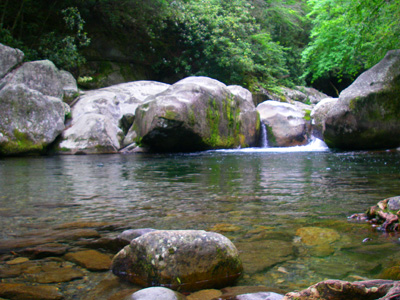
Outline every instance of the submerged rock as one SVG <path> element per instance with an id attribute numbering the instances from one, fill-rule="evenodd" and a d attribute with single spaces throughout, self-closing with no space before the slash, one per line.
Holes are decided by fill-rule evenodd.
<path id="1" fill-rule="evenodd" d="M 0 283 L 0 297 L 4 297 L 10 299 L 24 299 L 47 300 L 60 300 L 65 298 L 59 291 L 57 287 L 51 286 L 37 286 L 12 283 Z"/>
<path id="2" fill-rule="evenodd" d="M 190 77 L 177 82 L 165 91 L 152 97 L 147 98 L 147 102 L 138 107 L 133 128 L 137 134 L 137 140 L 144 146 L 155 152 L 184 152 L 223 148 L 230 148 L 254 146 L 258 143 L 259 125 L 259 119 L 253 103 L 249 101 L 249 95 L 231 87 L 232 91 L 224 84 L 216 80 L 205 77 Z"/>
<path id="3" fill-rule="evenodd" d="M 66 259 L 75 263 L 89 270 L 94 271 L 104 271 L 109 270 L 111 264 L 111 260 L 109 256 L 95 250 L 88 250 L 84 251 L 80 251 L 66 254 L 65 257 Z"/>
<path id="4" fill-rule="evenodd" d="M 372 280 L 368 281 L 352 282 L 337 280 L 325 280 L 327 281 L 320 282 L 300 292 L 293 292 L 286 294 L 283 300 L 302 300 L 317 299 L 321 300 L 340 299 L 365 300 L 368 299 L 397 299 L 390 296 L 399 295 L 400 289 L 399 283 L 395 281 L 385 280 Z"/>
<path id="5" fill-rule="evenodd" d="M 371 149 L 394 148 L 399 147 L 400 143 L 400 50 L 392 50 L 376 65 L 359 76 L 354 83 L 340 93 L 339 98 L 331 107 L 322 121 L 323 133 L 324 140 L 329 147 L 333 148 L 362 150 L 360 149 Z"/>
<path id="6" fill-rule="evenodd" d="M 230 240 L 220 234 L 198 230 L 176 230 L 166 231 L 153 231 L 132 240 L 130 245 L 121 250 L 114 258 L 112 264 L 112 270 L 114 274 L 131 282 L 145 287 L 154 286 L 165 286 L 171 288 L 189 291 L 226 286 L 234 283 L 241 274 L 242 266 L 237 249 Z"/>

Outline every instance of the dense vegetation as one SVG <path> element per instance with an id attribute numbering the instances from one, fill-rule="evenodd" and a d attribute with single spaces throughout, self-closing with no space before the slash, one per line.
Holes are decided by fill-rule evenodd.
<path id="1" fill-rule="evenodd" d="M 109 38 L 114 48 L 123 53 L 124 58 L 132 64 L 142 64 L 151 68 L 153 79 L 168 78 L 178 79 L 190 75 L 206 75 L 220 80 L 228 84 L 241 84 L 253 90 L 284 85 L 305 84 L 320 79 L 351 78 L 380 60 L 388 49 L 400 48 L 400 0 L 368 0 L 364 1 L 342 0 L 175 0 L 68 0 L 64 1 L 34 0 L 3 0 L 0 4 L 0 42 L 23 50 L 29 59 L 50 58 L 60 67 L 70 70 L 76 75 L 83 76 L 81 68 L 91 57 L 95 48 L 103 47 L 99 40 Z"/>

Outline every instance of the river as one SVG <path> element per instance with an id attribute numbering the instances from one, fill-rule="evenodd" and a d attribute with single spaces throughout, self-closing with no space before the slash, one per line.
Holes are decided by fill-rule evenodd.
<path id="1" fill-rule="evenodd" d="M 304 287 L 327 278 L 354 280 L 362 278 L 375 278 L 396 259 L 400 259 L 400 249 L 398 235 L 379 232 L 369 224 L 351 222 L 346 218 L 354 213 L 363 212 L 370 206 L 385 198 L 400 195 L 400 151 L 350 152 L 335 152 L 322 147 L 297 148 L 277 148 L 212 151 L 188 154 L 162 154 L 63 156 L 0 158 L 0 240 L 9 240 L 38 229 L 75 221 L 103 221 L 124 224 L 126 228 L 191 229 L 215 230 L 227 236 L 236 244 L 243 255 L 245 274 L 238 284 L 245 285 L 265 285 L 288 291 Z M 329 228 L 339 233 L 340 239 L 331 243 L 321 252 L 301 244 L 296 234 L 297 230 L 303 227 Z M 109 232 L 114 235 L 120 232 Z"/>

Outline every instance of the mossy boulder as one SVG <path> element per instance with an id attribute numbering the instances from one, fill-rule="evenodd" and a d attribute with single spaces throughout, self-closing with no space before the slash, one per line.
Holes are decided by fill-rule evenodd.
<path id="1" fill-rule="evenodd" d="M 31 153 L 40 153 L 44 151 L 48 145 L 54 141 L 64 128 L 65 108 L 65 104 L 59 99 L 54 97 L 46 96 L 39 92 L 29 88 L 23 84 L 17 84 L 15 85 L 6 85 L 0 92 L 0 155 L 11 155 Z"/>
<path id="2" fill-rule="evenodd" d="M 237 249 L 229 239 L 217 233 L 195 230 L 161 230 L 147 233 L 135 239 L 115 256 L 112 263 L 112 270 L 114 274 L 133 283 L 144 287 L 157 286 L 164 286 L 175 290 L 190 291 L 233 285 L 242 272 L 242 266 Z"/>
<path id="3" fill-rule="evenodd" d="M 376 65 L 359 76 L 351 86 L 341 92 L 339 96 L 339 100 L 330 108 L 324 121 L 323 139 L 330 148 L 346 149 L 351 150 L 396 148 L 400 146 L 400 50 L 392 50 Z"/>
<path id="4" fill-rule="evenodd" d="M 230 91 L 226 85 L 216 80 L 205 77 L 188 77 L 176 83 L 162 93 L 148 98 L 146 102 L 138 107 L 133 128 L 137 135 L 137 141 L 143 146 L 154 152 L 185 152 L 224 148 L 232 148 L 254 146 L 258 143 L 259 127 L 259 117 L 254 105 L 247 97 L 245 93 Z"/>

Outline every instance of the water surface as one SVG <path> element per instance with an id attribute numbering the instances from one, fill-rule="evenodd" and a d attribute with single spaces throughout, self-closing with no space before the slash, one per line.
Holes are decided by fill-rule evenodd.
<path id="1" fill-rule="evenodd" d="M 126 224 L 126 228 L 189 229 L 216 230 L 231 238 L 245 257 L 245 275 L 239 284 L 261 284 L 289 290 L 304 287 L 326 278 L 351 279 L 376 277 L 397 258 L 395 254 L 400 250 L 397 236 L 379 233 L 368 224 L 351 223 L 346 219 L 351 214 L 364 211 L 370 206 L 385 198 L 400 195 L 400 152 L 332 152 L 322 148 L 317 151 L 310 149 L 298 149 L 294 151 L 249 149 L 238 151 L 215 151 L 190 154 L 158 155 L 145 154 L 36 157 L 10 158 L 0 160 L 0 240 L 11 239 L 37 229 L 74 221 L 106 221 Z M 301 227 L 334 228 L 342 237 L 328 246 L 334 250 L 321 253 L 301 244 L 295 232 Z M 287 253 L 280 256 L 270 254 L 265 251 Z M 363 238 L 370 238 L 371 242 L 363 243 Z"/>

